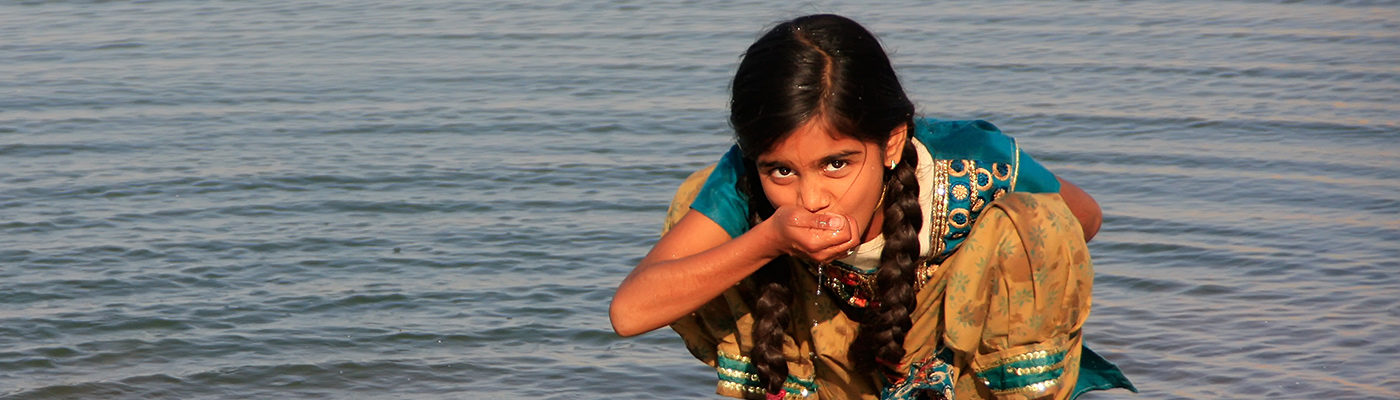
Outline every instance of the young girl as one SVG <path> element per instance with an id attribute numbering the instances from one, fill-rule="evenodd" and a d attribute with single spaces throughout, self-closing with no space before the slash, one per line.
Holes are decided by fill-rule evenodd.
<path id="1" fill-rule="evenodd" d="M 945 121 L 917 118 L 877 38 L 853 21 L 835 15 L 813 15 L 779 24 L 747 49 L 734 80 L 730 120 L 739 143 L 713 168 L 692 174 L 675 198 L 663 237 L 619 287 L 610 309 L 614 330 L 627 337 L 669 325 L 683 337 L 691 353 L 718 371 L 720 395 L 775 399 L 1073 397 L 1087 390 L 1132 386 L 1114 366 L 1082 346 L 1081 327 L 1089 312 L 1092 269 L 1085 242 L 1099 228 L 1100 212 L 1090 196 L 1044 169 L 991 124 L 981 121 Z"/>

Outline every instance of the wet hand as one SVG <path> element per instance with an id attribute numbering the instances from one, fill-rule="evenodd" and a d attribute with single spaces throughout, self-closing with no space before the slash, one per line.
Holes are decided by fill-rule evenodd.
<path id="1" fill-rule="evenodd" d="M 859 244 L 856 233 L 856 224 L 848 216 L 826 213 L 814 213 L 795 207 L 782 207 L 766 222 L 775 224 L 780 249 L 786 254 L 820 263 L 824 263 L 844 257 Z"/>

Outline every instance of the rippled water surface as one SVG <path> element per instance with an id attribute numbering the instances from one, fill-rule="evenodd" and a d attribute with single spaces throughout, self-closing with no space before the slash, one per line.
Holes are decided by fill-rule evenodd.
<path id="1" fill-rule="evenodd" d="M 362 1 L 20 1 L 0 3 L 0 337 L 0 398 L 712 398 L 714 373 L 690 357 L 673 333 L 663 330 L 627 340 L 612 335 L 605 312 L 614 287 L 653 243 L 670 193 L 686 174 L 716 159 L 727 148 L 726 90 L 740 51 L 775 21 L 807 12 L 841 12 L 880 33 L 921 112 L 932 117 L 991 119 L 1055 172 L 1092 192 L 1104 207 L 1105 228 L 1091 244 L 1098 276 L 1087 341 L 1125 370 L 1143 393 L 1102 392 L 1094 398 L 1400 398 L 1400 168 L 1400 4 L 1385 1 L 885 2 L 762 3 Z"/>

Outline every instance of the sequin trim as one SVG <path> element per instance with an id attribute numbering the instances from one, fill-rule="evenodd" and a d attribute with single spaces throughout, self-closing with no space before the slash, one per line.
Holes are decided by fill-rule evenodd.
<path id="1" fill-rule="evenodd" d="M 1000 359 L 983 367 L 980 371 L 984 371 L 1005 365 L 1013 363 L 1045 359 L 1051 357 L 1052 353 L 1048 350 L 1039 350 Z M 1056 354 L 1062 356 L 1066 351 L 1059 351 L 1053 354 Z"/>
<path id="2" fill-rule="evenodd" d="M 940 264 L 930 262 L 926 262 L 917 269 L 916 285 L 916 289 L 921 291 L 926 284 L 931 280 L 940 267 Z"/>
<path id="3" fill-rule="evenodd" d="M 995 393 L 1000 394 L 1018 393 L 1016 394 L 1039 393 L 1058 386 L 1064 373 L 1064 366 L 1069 359 L 1067 351 L 1052 352 L 1048 350 L 1039 350 L 1000 359 L 975 371 L 976 376 Z"/>
<path id="4" fill-rule="evenodd" d="M 715 366 L 719 380 L 717 390 L 720 394 L 743 397 L 747 395 L 762 395 L 767 392 L 760 384 L 757 368 L 752 364 L 749 357 L 732 355 L 720 351 Z M 816 394 L 817 386 L 813 377 L 803 379 L 789 375 L 783 385 L 785 399 L 805 399 Z"/>
<path id="5" fill-rule="evenodd" d="M 1049 372 L 1063 368 L 1068 358 L 1063 358 L 1060 360 L 1052 364 L 1039 366 L 1007 368 L 1006 370 L 1011 374 L 1020 376 L 1024 376 Z"/>
<path id="6" fill-rule="evenodd" d="M 721 367 L 715 367 L 718 373 L 722 378 L 733 378 L 738 380 L 753 381 L 757 381 L 761 378 L 755 373 L 749 373 L 744 371 Z"/>
<path id="7" fill-rule="evenodd" d="M 1019 149 L 1019 143 L 1013 137 L 1012 141 L 1014 150 L 1013 151 L 1013 156 L 1011 170 L 1011 175 L 1009 181 L 1009 185 L 1008 189 L 1014 191 L 1017 183 L 1019 171 L 1019 162 L 1021 153 Z"/>
<path id="8" fill-rule="evenodd" d="M 930 220 L 925 222 L 931 229 L 930 255 L 937 257 L 945 252 L 945 242 L 943 238 L 947 235 L 948 231 L 947 221 L 948 217 L 947 213 L 949 196 L 948 183 L 952 160 L 935 160 L 934 167 L 932 208 L 930 214 Z"/>
<path id="9" fill-rule="evenodd" d="M 1059 385 L 1060 380 L 1059 378 L 1055 378 L 1011 389 L 997 390 L 992 390 L 992 392 L 999 395 L 1012 394 L 1033 394 L 1043 393 Z"/>

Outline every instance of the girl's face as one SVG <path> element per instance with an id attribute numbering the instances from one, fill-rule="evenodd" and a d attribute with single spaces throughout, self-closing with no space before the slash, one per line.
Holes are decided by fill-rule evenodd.
<path id="1" fill-rule="evenodd" d="M 799 207 L 813 213 L 842 215 L 848 217 L 857 224 L 853 232 L 860 234 L 862 243 L 879 235 L 883 217 L 881 199 L 884 188 L 884 169 L 890 166 L 890 160 L 899 160 L 907 136 L 903 125 L 893 132 L 888 143 L 882 144 L 864 142 L 835 131 L 818 118 L 814 118 L 781 140 L 768 152 L 756 158 L 756 167 L 765 194 L 775 208 L 787 206 Z"/>

